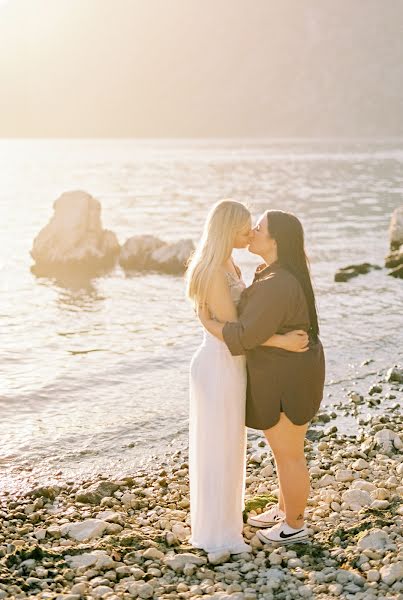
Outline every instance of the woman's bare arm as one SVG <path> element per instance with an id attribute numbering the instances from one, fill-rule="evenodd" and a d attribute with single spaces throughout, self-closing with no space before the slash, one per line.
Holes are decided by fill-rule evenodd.
<path id="1" fill-rule="evenodd" d="M 211 280 L 207 296 L 207 307 L 205 307 L 205 316 L 211 319 L 211 315 L 214 315 L 214 319 L 223 323 L 228 321 L 233 322 L 237 320 L 237 312 L 236 307 L 232 299 L 226 275 L 223 269 L 221 269 L 216 271 Z M 198 313 L 200 319 L 200 310 Z"/>
<path id="2" fill-rule="evenodd" d="M 309 339 L 308 335 L 305 331 L 301 330 L 294 330 L 285 334 L 275 334 L 263 343 L 260 345 L 268 347 L 275 347 L 294 352 L 306 352 L 309 348 Z"/>

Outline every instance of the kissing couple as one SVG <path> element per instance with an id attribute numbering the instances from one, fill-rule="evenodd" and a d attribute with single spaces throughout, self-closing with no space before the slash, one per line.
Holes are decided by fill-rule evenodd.
<path id="1" fill-rule="evenodd" d="M 262 430 L 274 456 L 279 484 L 278 502 L 260 514 L 248 518 L 248 524 L 258 528 L 257 535 L 262 544 L 283 544 L 309 541 L 309 531 L 303 518 L 310 490 L 310 480 L 304 452 L 304 441 L 309 422 L 318 411 L 323 397 L 325 370 L 324 352 L 319 336 L 317 309 L 304 244 L 304 233 L 300 221 L 292 214 L 278 210 L 265 210 L 253 228 L 250 212 L 243 203 L 226 199 L 213 206 L 207 218 L 201 239 L 187 266 L 186 291 L 204 328 L 204 339 L 192 359 L 190 368 L 189 461 L 191 545 L 207 552 L 227 551 L 235 554 L 252 550 L 243 537 L 243 516 L 245 493 L 246 427 Z M 262 258 L 263 263 L 257 267 L 252 285 L 246 287 L 240 270 L 231 257 L 234 248 L 245 248 Z"/>

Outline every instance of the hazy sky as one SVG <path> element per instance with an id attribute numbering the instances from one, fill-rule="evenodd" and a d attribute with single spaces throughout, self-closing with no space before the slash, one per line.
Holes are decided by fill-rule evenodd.
<path id="1" fill-rule="evenodd" d="M 0 0 L 0 137 L 137 137 L 193 136 L 200 137 L 362 135 L 403 135 L 403 0 L 217 0 Z"/>

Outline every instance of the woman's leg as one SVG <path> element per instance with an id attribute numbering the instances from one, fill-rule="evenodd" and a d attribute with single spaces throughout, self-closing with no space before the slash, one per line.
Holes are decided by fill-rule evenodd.
<path id="1" fill-rule="evenodd" d="M 308 425 L 294 425 L 283 412 L 280 412 L 280 419 L 276 425 L 264 432 L 275 457 L 279 482 L 285 506 L 286 522 L 291 528 L 301 528 L 304 523 L 304 513 L 310 491 L 310 481 L 304 451 L 304 441 Z"/>
<path id="2" fill-rule="evenodd" d="M 285 506 L 284 499 L 281 487 L 280 480 L 279 480 L 279 484 L 278 489 L 279 487 L 278 498 L 278 505 L 280 509 L 284 512 L 285 512 Z M 276 466 L 276 470 L 278 478 L 279 479 L 279 468 L 274 453 L 273 453 Z"/>

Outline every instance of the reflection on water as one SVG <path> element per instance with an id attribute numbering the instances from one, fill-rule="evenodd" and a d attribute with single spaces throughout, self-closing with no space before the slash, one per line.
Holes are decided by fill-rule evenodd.
<path id="1" fill-rule="evenodd" d="M 105 296 L 99 293 L 96 287 L 92 282 L 88 281 L 89 282 L 81 282 L 75 286 L 62 286 L 59 281 L 56 286 L 59 290 L 59 294 L 56 301 L 58 306 L 61 310 L 74 311 L 81 311 L 92 312 L 98 310 L 101 303 L 105 301 Z"/>
<path id="2" fill-rule="evenodd" d="M 174 141 L 18 140 L 0 142 L 0 163 L 3 167 L 0 188 L 0 218 L 7 225 L 1 237 L 0 329 L 0 411 L 2 422 L 2 444 L 0 450 L 0 472 L 9 478 L 17 467 L 20 475 L 61 471 L 75 477 L 86 473 L 130 469 L 154 452 L 163 452 L 170 442 L 179 447 L 186 442 L 188 364 L 201 339 L 201 331 L 184 296 L 183 279 L 156 274 L 125 273 L 118 267 L 107 276 L 84 280 L 54 280 L 33 276 L 29 251 L 36 233 L 50 220 L 53 202 L 64 190 L 85 189 L 101 201 L 103 225 L 116 233 L 121 244 L 131 235 L 150 233 L 168 241 L 189 237 L 197 240 L 210 204 L 228 196 L 249 203 L 255 219 L 267 207 L 293 211 L 303 220 L 319 307 L 322 338 L 327 354 L 327 393 L 342 400 L 351 387 L 365 392 L 372 377 L 401 359 L 400 308 L 403 299 L 402 284 L 378 270 L 342 285 L 332 280 L 337 267 L 364 261 L 382 265 L 388 246 L 387 230 L 391 211 L 403 201 L 403 142 L 318 142 L 227 140 Z M 244 251 L 234 252 L 248 284 L 259 259 Z M 364 359 L 373 359 L 372 363 L 362 366 Z"/>

